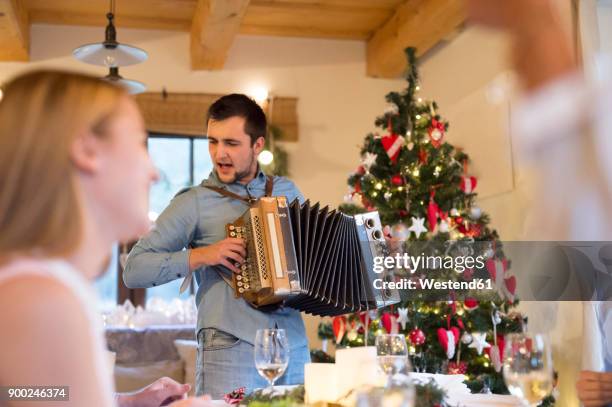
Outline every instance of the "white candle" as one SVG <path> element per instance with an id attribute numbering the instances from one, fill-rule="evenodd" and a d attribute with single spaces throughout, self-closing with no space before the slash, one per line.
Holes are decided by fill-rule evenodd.
<path id="1" fill-rule="evenodd" d="M 336 350 L 336 361 L 338 389 L 340 396 L 345 396 L 352 390 L 365 386 L 375 386 L 381 384 L 381 373 L 378 367 L 376 352 L 376 347 L 360 347 L 341 349 Z"/>
<path id="2" fill-rule="evenodd" d="M 337 370 L 335 364 L 325 363 L 306 363 L 304 375 L 305 383 L 305 400 L 307 404 L 313 404 L 319 402 L 334 402 L 338 399 Z"/>

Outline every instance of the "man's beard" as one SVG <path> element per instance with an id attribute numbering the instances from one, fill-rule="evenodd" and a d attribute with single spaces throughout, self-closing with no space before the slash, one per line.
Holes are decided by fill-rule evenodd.
<path id="1" fill-rule="evenodd" d="M 239 182 L 243 179 L 248 177 L 251 173 L 252 166 L 255 159 L 255 154 L 251 154 L 251 159 L 247 167 L 244 171 L 238 172 L 236 172 L 233 179 L 230 183 Z"/>

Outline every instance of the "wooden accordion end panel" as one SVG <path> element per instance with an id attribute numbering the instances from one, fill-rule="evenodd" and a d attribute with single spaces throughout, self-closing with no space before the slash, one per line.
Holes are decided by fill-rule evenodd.
<path id="1" fill-rule="evenodd" d="M 376 290 L 373 285 L 375 279 L 394 280 L 392 273 L 378 274 L 373 271 L 374 258 L 388 254 L 378 213 L 373 212 L 351 216 L 308 202 L 300 204 L 296 199 L 289 205 L 285 197 L 263 197 L 256 202 L 238 219 L 225 227 L 228 237 L 241 237 L 247 241 L 247 257 L 240 274 L 233 274 L 233 286 L 237 297 L 242 297 L 256 307 L 282 303 L 282 304 L 314 315 L 329 316 L 383 307 L 400 301 L 398 290 Z"/>

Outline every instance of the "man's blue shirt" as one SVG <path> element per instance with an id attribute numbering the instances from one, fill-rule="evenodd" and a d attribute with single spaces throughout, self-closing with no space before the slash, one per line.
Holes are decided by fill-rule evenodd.
<path id="1" fill-rule="evenodd" d="M 158 218 L 154 228 L 134 246 L 129 255 L 123 279 L 129 287 L 150 287 L 166 283 L 187 276 L 189 269 L 188 252 L 185 248 L 207 246 L 226 238 L 225 225 L 239 218 L 249 207 L 244 201 L 223 196 L 204 186 L 209 185 L 222 187 L 241 196 L 262 197 L 265 193 L 266 177 L 260 169 L 255 178 L 245 185 L 236 182 L 229 184 L 222 183 L 214 171 L 200 185 L 180 191 Z M 231 277 L 231 272 L 221 265 L 197 268 L 194 273 L 198 286 L 196 300 L 198 307 L 197 331 L 203 328 L 216 328 L 231 334 L 253 345 L 256 329 L 278 327 L 286 330 L 291 348 L 307 345 L 304 325 L 299 311 L 289 308 L 264 313 L 253 308 L 240 298 L 236 299 L 233 290 L 220 276 L 219 272 Z M 272 196 L 286 196 L 289 202 L 297 199 L 303 201 L 302 195 L 293 182 L 283 177 L 274 177 Z"/>

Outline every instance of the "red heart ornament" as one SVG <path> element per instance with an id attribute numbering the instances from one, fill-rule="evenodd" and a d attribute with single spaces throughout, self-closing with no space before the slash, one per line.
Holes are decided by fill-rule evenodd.
<path id="1" fill-rule="evenodd" d="M 392 334 L 399 332 L 399 325 L 397 322 L 397 317 L 394 315 L 390 313 L 384 313 L 381 318 L 381 322 L 383 326 L 387 333 Z"/>
<path id="2" fill-rule="evenodd" d="M 517 282 L 515 277 L 510 275 L 507 272 L 507 259 L 489 259 L 485 264 L 492 280 L 499 294 L 503 297 L 507 299 L 512 303 L 514 300 Z"/>
<path id="3" fill-rule="evenodd" d="M 462 175 L 461 178 L 460 184 L 460 188 L 465 194 L 469 194 L 473 193 L 475 189 L 477 184 L 477 180 L 476 177 L 472 176 Z"/>
<path id="4" fill-rule="evenodd" d="M 394 164 L 396 163 L 405 140 L 401 136 L 392 133 L 386 136 L 382 137 L 381 141 L 382 145 L 390 159 Z"/>
<path id="5" fill-rule="evenodd" d="M 336 339 L 336 344 L 339 344 L 342 340 L 343 337 L 346 332 L 346 318 L 343 316 L 338 316 L 333 319 L 332 325 L 334 336 Z"/>
<path id="6" fill-rule="evenodd" d="M 443 328 L 439 328 L 437 332 L 438 339 L 442 347 L 445 351 L 447 355 L 448 359 L 452 359 L 455 353 L 456 346 L 459 340 L 460 332 L 457 327 L 452 327 L 448 330 Z"/>

